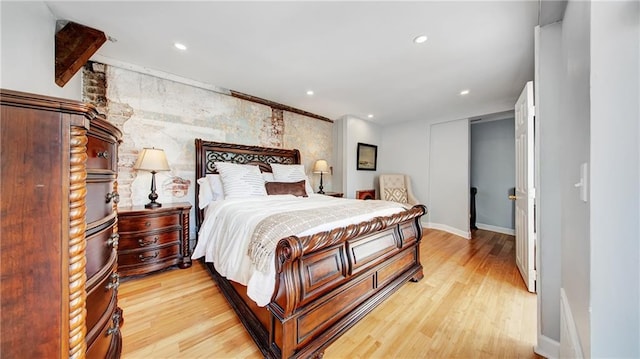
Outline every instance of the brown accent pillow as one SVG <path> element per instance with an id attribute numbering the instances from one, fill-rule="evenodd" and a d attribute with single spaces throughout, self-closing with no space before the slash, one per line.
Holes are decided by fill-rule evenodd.
<path id="1" fill-rule="evenodd" d="M 265 187 L 268 195 L 279 195 L 290 194 L 301 197 L 308 197 L 307 193 L 305 189 L 305 179 L 297 182 L 266 182 Z"/>

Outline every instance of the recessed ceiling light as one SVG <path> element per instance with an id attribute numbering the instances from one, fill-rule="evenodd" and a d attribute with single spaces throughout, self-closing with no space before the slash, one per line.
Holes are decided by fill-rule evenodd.
<path id="1" fill-rule="evenodd" d="M 414 43 L 418 44 L 423 43 L 427 41 L 427 36 L 425 35 L 419 35 L 413 39 Z"/>
<path id="2" fill-rule="evenodd" d="M 372 114 L 368 114 L 367 116 L 368 118 L 372 118 L 375 116 Z"/>
<path id="3" fill-rule="evenodd" d="M 174 45 L 177 49 L 182 50 L 183 50 L 183 51 L 187 49 L 187 48 L 184 44 L 180 43 L 176 43 L 178 42 L 174 43 Z"/>
<path id="4" fill-rule="evenodd" d="M 306 94 L 310 96 L 314 95 L 314 91 L 313 90 L 309 90 L 305 92 L 307 93 Z"/>
<path id="5" fill-rule="evenodd" d="M 464 95 L 463 96 L 468 94 L 471 92 L 467 89 L 460 91 L 460 95 Z"/>

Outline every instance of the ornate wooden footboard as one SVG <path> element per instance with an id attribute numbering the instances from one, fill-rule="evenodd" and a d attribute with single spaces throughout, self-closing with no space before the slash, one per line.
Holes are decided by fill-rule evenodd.
<path id="1" fill-rule="evenodd" d="M 325 348 L 406 282 L 420 280 L 423 275 L 420 259 L 420 242 L 422 231 L 419 220 L 426 212 L 426 207 L 419 205 L 391 216 L 377 217 L 370 221 L 304 237 L 291 236 L 280 240 L 276 249 L 276 288 L 271 301 L 265 308 L 259 307 L 247 297 L 245 287 L 227 280 L 218 274 L 211 263 L 206 264 L 214 279 L 265 356 L 276 358 L 303 357 L 321 357 Z M 216 171 L 212 162 L 222 160 L 240 163 L 262 163 L 261 168 L 270 172 L 269 163 L 299 163 L 300 158 L 298 150 L 286 150 L 208 142 L 196 138 L 196 179 Z M 198 213 L 197 222 L 198 228 L 202 221 L 202 213 Z"/>

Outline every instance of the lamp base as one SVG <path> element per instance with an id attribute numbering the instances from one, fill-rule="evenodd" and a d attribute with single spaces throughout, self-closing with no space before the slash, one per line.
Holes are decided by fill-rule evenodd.
<path id="1" fill-rule="evenodd" d="M 152 202 L 148 202 L 150 203 L 145 204 L 145 208 L 158 208 L 162 207 L 162 204 L 154 201 Z"/>

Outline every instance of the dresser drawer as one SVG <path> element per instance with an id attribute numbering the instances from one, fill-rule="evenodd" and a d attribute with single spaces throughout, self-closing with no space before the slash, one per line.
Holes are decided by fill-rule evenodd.
<path id="1" fill-rule="evenodd" d="M 172 213 L 174 214 L 166 214 L 155 216 L 132 216 L 120 217 L 118 227 L 121 234 L 125 232 L 139 232 L 153 230 L 160 230 L 167 227 L 178 226 L 181 224 L 181 219 L 178 214 Z"/>
<path id="2" fill-rule="evenodd" d="M 96 134 L 90 133 L 86 136 L 88 137 L 87 150 L 87 154 L 88 158 L 86 163 L 87 169 L 101 169 L 114 171 L 117 164 L 117 150 L 116 143 L 103 138 L 98 137 Z"/>
<path id="3" fill-rule="evenodd" d="M 87 207 L 86 220 L 89 225 L 93 222 L 109 216 L 114 213 L 114 202 L 118 202 L 119 198 L 116 192 L 114 192 L 114 181 L 87 181 L 87 192 L 86 199 Z"/>
<path id="4" fill-rule="evenodd" d="M 115 249 L 118 241 L 117 236 L 114 232 L 114 228 L 115 220 L 114 223 L 107 226 L 98 232 L 87 237 L 86 257 L 87 257 L 86 271 L 87 279 L 91 279 L 94 275 L 108 264 L 111 256 L 115 255 Z"/>
<path id="5" fill-rule="evenodd" d="M 147 266 L 170 259 L 177 258 L 179 251 L 179 243 L 173 245 L 145 250 L 140 250 L 123 252 L 119 252 L 118 258 L 119 270 L 124 271 L 129 266 L 135 266 L 142 265 Z"/>
<path id="6" fill-rule="evenodd" d="M 87 339 L 87 346 L 86 359 L 120 358 L 120 353 L 122 337 L 119 328 L 121 321 L 121 315 L 120 311 L 114 307 L 113 310 L 105 320 L 100 322 L 101 326 L 94 329 L 99 330 L 99 331 L 88 333 Z"/>
<path id="7" fill-rule="evenodd" d="M 181 230 L 173 230 L 175 231 L 147 234 L 148 233 L 130 234 L 121 235 L 118 247 L 120 251 L 134 249 L 141 249 L 145 248 L 150 249 L 174 242 L 178 242 L 180 240 Z"/>
<path id="8" fill-rule="evenodd" d="M 115 271 L 111 271 L 104 276 L 101 281 L 96 284 L 93 288 L 89 289 L 87 296 L 87 313 L 86 324 L 89 331 L 97 325 L 101 318 L 102 318 L 106 315 L 111 315 L 107 312 L 110 307 L 115 307 L 115 304 L 117 296 L 117 288 L 119 285 L 119 280 L 118 275 Z"/>

